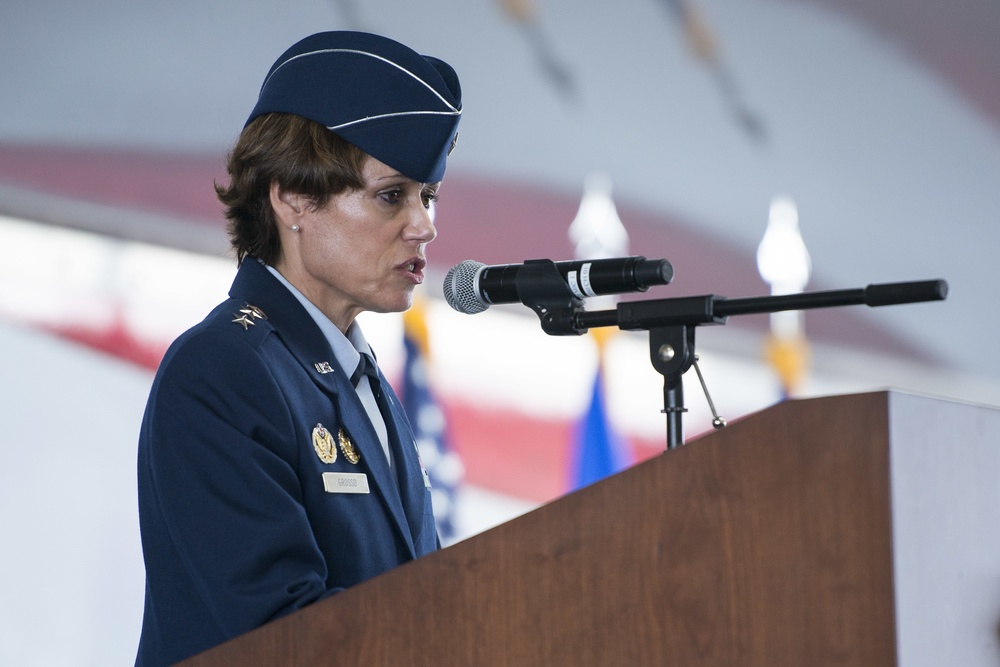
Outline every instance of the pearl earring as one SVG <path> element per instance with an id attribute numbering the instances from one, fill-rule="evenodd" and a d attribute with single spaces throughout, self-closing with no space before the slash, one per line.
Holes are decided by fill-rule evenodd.
<path id="1" fill-rule="evenodd" d="M 294 223 L 291 227 L 291 231 L 294 232 L 298 232 L 300 229 L 299 225 L 295 224 Z"/>

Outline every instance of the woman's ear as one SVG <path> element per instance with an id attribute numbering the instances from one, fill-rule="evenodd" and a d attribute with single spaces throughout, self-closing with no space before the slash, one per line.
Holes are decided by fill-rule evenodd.
<path id="1" fill-rule="evenodd" d="M 279 222 L 287 228 L 293 231 L 299 231 L 302 218 L 308 207 L 308 199 L 302 195 L 283 188 L 275 180 L 270 187 L 269 196 L 271 205 Z"/>

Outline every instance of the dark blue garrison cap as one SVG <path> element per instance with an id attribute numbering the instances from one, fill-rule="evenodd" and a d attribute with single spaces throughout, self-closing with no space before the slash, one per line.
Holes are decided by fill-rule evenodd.
<path id="1" fill-rule="evenodd" d="M 281 112 L 298 115 L 322 124 L 353 145 L 418 182 L 429 183 L 442 180 L 448 155 L 457 139 L 457 128 L 461 115 L 461 91 L 457 74 L 449 65 L 435 58 L 421 55 L 400 43 L 378 35 L 348 31 L 315 33 L 293 45 L 272 66 L 262 86 L 258 101 L 246 124 L 264 113 Z"/>

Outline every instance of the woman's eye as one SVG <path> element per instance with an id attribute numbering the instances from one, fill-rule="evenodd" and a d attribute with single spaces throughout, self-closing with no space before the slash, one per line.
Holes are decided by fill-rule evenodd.
<path id="1" fill-rule="evenodd" d="M 396 204 L 400 202 L 402 198 L 402 191 L 398 189 L 393 189 L 381 193 L 381 197 L 387 202 L 391 204 Z"/>
<path id="2" fill-rule="evenodd" d="M 435 192 L 424 192 L 422 195 L 423 203 L 425 208 L 430 208 L 432 204 L 438 200 L 438 194 Z"/>

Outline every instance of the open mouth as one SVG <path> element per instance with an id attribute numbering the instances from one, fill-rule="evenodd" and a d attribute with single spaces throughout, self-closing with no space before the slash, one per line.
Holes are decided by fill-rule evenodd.
<path id="1" fill-rule="evenodd" d="M 412 280 L 414 280 L 418 283 L 422 282 L 423 278 L 423 274 L 422 272 L 426 265 L 426 261 L 420 258 L 415 258 L 399 266 L 399 268 L 410 276 Z"/>

